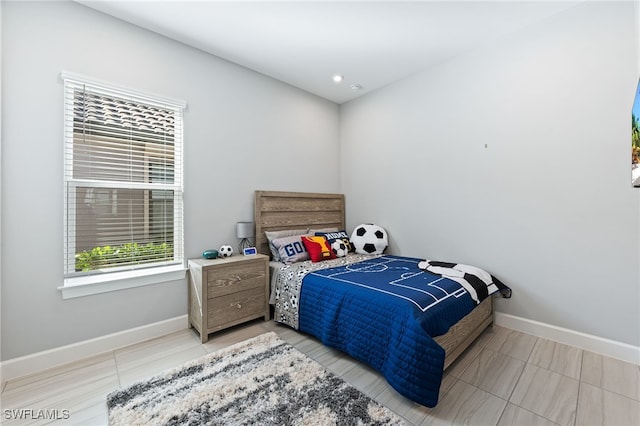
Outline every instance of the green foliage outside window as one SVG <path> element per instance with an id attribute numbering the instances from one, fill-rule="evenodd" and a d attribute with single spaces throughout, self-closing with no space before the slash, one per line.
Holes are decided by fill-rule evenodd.
<path id="1" fill-rule="evenodd" d="M 632 163 L 636 164 L 640 163 L 640 118 L 633 114 L 632 115 Z"/>
<path id="2" fill-rule="evenodd" d="M 640 148 L 640 118 L 632 114 L 632 146 L 638 148 Z"/>
<path id="3" fill-rule="evenodd" d="M 174 254 L 173 245 L 164 242 L 160 244 L 149 243 L 145 244 L 131 243 L 115 246 L 109 246 L 95 247 L 90 250 L 85 250 L 75 255 L 75 271 L 88 271 L 134 264 L 140 264 L 173 260 Z"/>

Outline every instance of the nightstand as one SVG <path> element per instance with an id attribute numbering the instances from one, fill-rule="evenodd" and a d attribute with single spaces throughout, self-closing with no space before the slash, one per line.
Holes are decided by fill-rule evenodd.
<path id="1" fill-rule="evenodd" d="M 270 320 L 269 297 L 269 256 L 257 254 L 252 256 L 235 255 L 227 258 L 211 259 L 190 259 L 188 263 L 189 306 L 188 310 L 189 328 L 194 327 L 200 334 L 202 343 L 208 341 L 208 334 L 254 319 L 264 316 L 265 321 Z"/>

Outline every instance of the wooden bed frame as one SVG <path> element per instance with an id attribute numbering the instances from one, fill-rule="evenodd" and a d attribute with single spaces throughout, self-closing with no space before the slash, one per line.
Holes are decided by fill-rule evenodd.
<path id="1" fill-rule="evenodd" d="M 345 200 L 342 194 L 265 191 L 256 191 L 254 209 L 255 233 L 255 244 L 259 253 L 270 255 L 268 241 L 264 231 L 274 231 L 288 229 L 326 228 L 333 227 L 340 229 L 346 229 L 345 216 Z M 445 369 L 489 326 L 493 323 L 494 316 L 493 297 L 488 297 L 470 313 L 452 327 L 446 334 L 434 338 L 445 350 Z"/>

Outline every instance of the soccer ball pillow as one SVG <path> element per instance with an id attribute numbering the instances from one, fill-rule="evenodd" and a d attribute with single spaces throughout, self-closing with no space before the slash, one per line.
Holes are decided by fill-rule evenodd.
<path id="1" fill-rule="evenodd" d="M 354 252 L 353 247 L 349 239 L 349 236 L 345 230 L 330 232 L 316 232 L 315 235 L 318 236 L 324 236 L 329 243 L 331 249 L 337 258 L 344 257 L 350 252 Z"/>
<path id="2" fill-rule="evenodd" d="M 222 245 L 219 250 L 219 255 L 224 258 L 227 257 L 231 256 L 233 253 L 233 248 L 229 245 Z"/>
<path id="3" fill-rule="evenodd" d="M 345 240 L 340 239 L 336 239 L 331 243 L 330 244 L 331 251 L 334 253 L 337 258 L 345 257 L 348 253 L 349 252 L 349 248 L 346 243 L 345 245 Z"/>
<path id="4" fill-rule="evenodd" d="M 354 229 L 350 239 L 351 243 L 355 249 L 355 252 L 361 254 L 382 254 L 388 245 L 388 239 L 386 231 L 380 226 L 372 224 L 361 224 Z"/>

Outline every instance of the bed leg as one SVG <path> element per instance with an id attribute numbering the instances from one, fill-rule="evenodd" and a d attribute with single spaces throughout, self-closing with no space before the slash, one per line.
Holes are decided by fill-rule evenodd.
<path id="1" fill-rule="evenodd" d="M 494 332 L 496 331 L 495 311 L 495 295 L 492 295 L 491 298 L 492 298 L 491 303 L 491 315 L 492 319 L 491 326 L 491 331 Z"/>

